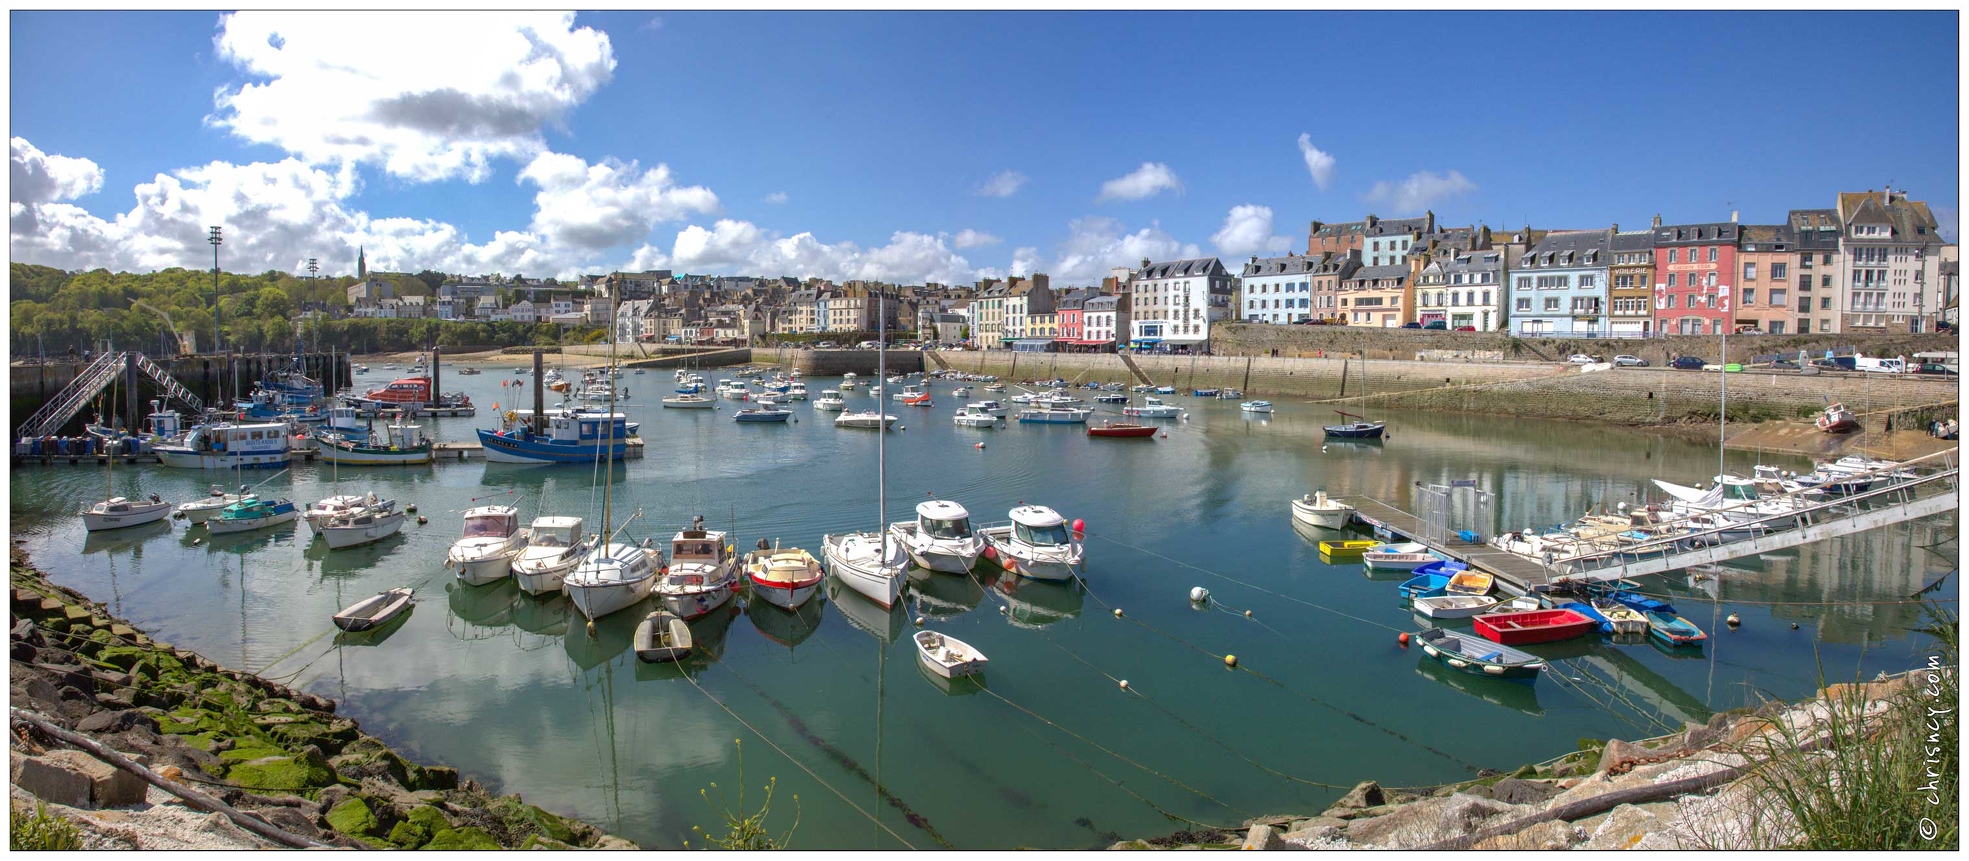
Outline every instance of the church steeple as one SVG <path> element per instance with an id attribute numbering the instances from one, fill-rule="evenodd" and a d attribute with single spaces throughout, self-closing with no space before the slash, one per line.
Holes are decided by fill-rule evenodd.
<path id="1" fill-rule="evenodd" d="M 366 280 L 366 265 L 365 250 L 359 246 L 358 263 L 358 281 Z"/>

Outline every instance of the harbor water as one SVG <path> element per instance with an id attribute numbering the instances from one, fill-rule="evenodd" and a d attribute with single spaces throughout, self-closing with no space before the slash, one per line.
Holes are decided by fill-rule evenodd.
<path id="1" fill-rule="evenodd" d="M 86 537 L 77 512 L 103 494 L 100 467 L 19 467 L 12 472 L 12 533 L 40 567 L 162 639 L 327 697 L 399 749 L 649 846 L 672 848 L 723 825 L 699 791 L 715 783 L 736 803 L 742 738 L 747 806 L 776 778 L 775 831 L 801 813 L 794 848 L 1082 848 L 1273 813 L 1315 813 L 1361 779 L 1399 787 L 1462 780 L 1569 752 L 1577 739 L 1655 736 L 1722 710 L 1810 694 L 1819 684 L 1910 667 L 1927 643 L 1913 594 L 1954 565 L 1954 514 L 1642 583 L 1711 634 L 1699 650 L 1583 639 L 1526 649 L 1554 660 L 1535 685 L 1449 672 L 1395 638 L 1425 625 L 1394 594 L 1404 575 L 1367 573 L 1358 561 L 1322 561 L 1316 542 L 1344 536 L 1293 524 L 1287 501 L 1318 488 L 1416 509 L 1420 486 L 1466 481 L 1497 496 L 1491 524 L 1475 524 L 1474 493 L 1459 490 L 1460 527 L 1490 532 L 1571 521 L 1593 507 L 1656 497 L 1649 479 L 1706 483 L 1719 467 L 1715 443 L 1593 425 L 1434 414 L 1390 414 L 1383 444 L 1322 443 L 1328 408 L 1282 401 L 1270 417 L 1241 413 L 1236 402 L 1170 396 L 1189 411 L 1156 439 L 1089 439 L 1080 425 L 952 426 L 952 383 L 933 383 L 934 408 L 883 403 L 901 427 L 888 436 L 888 521 L 905 520 L 930 495 L 963 503 L 981 525 L 1026 501 L 1086 522 L 1086 587 L 1019 580 L 983 563 L 972 577 L 914 572 L 903 603 L 890 613 L 832 585 L 799 615 L 742 600 L 692 624 L 701 650 L 679 666 L 638 664 L 628 640 L 649 603 L 600 620 L 591 635 L 565 598 L 532 599 L 510 584 L 464 587 L 442 565 L 468 506 L 515 504 L 523 516 L 574 514 L 600 529 L 606 479 L 614 527 L 664 543 L 699 514 L 744 552 L 762 538 L 820 553 L 822 534 L 877 527 L 876 432 L 838 429 L 808 402 L 791 402 L 796 424 L 736 424 L 731 401 L 714 411 L 660 409 L 670 372 L 625 375 L 646 452 L 611 468 L 463 463 L 405 468 L 296 465 L 259 489 L 300 502 L 367 490 L 414 505 L 429 520 L 379 544 L 330 553 L 300 525 L 215 538 L 180 521 Z M 441 440 L 468 440 L 500 408 L 531 405 L 509 369 L 458 377 L 447 363 L 445 389 L 469 392 L 480 417 L 424 420 Z M 114 470 L 117 494 L 182 500 L 267 477 L 146 466 Z M 911 639 L 918 618 L 990 657 L 981 685 L 935 681 L 919 666 Z M 364 596 L 415 584 L 418 604 L 402 622 L 365 637 L 337 636 L 328 616 Z M 1729 468 L 1748 475 L 1757 454 L 1730 452 Z M 1768 455 L 1761 461 L 1803 471 L 1808 461 Z M 871 406 L 864 388 L 845 394 L 850 410 Z M 357 379 L 358 388 L 388 382 L 381 369 Z M 809 380 L 814 398 L 834 380 Z"/>

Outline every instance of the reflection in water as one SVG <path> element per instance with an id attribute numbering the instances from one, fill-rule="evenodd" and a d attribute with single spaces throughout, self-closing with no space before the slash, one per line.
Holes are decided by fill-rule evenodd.
<path id="1" fill-rule="evenodd" d="M 135 552 L 143 543 L 173 530 L 173 522 L 167 519 L 148 524 L 120 529 L 87 533 L 82 546 L 82 554 L 87 555 L 107 554 L 112 555 L 127 555 Z"/>
<path id="2" fill-rule="evenodd" d="M 826 599 L 855 627 L 875 637 L 883 643 L 894 643 L 907 626 L 907 617 L 904 605 L 900 602 L 888 610 L 884 610 L 877 604 L 842 584 L 837 577 L 830 575 L 826 578 Z"/>
<path id="3" fill-rule="evenodd" d="M 1538 701 L 1536 679 L 1523 681 L 1475 676 L 1446 666 L 1425 654 L 1420 657 L 1416 667 L 1418 674 L 1480 699 L 1527 715 L 1540 716 L 1545 713 Z"/>
<path id="4" fill-rule="evenodd" d="M 1078 582 L 1058 582 L 1031 580 L 1008 572 L 987 569 L 984 585 L 1003 598 L 1007 606 L 1006 618 L 1016 627 L 1037 629 L 1079 616 L 1085 594 Z"/>
<path id="5" fill-rule="evenodd" d="M 945 695 L 950 696 L 969 696 L 987 688 L 983 673 L 947 678 L 930 669 L 920 657 L 915 662 L 920 674 Z"/>
<path id="6" fill-rule="evenodd" d="M 796 648 L 818 629 L 826 600 L 817 594 L 791 612 L 762 600 L 746 601 L 744 611 L 756 629 L 769 640 L 787 648 L 788 652 L 797 659 L 798 653 Z"/>
<path id="7" fill-rule="evenodd" d="M 908 587 L 908 599 L 914 613 L 929 619 L 944 619 L 958 617 L 978 608 L 984 597 L 984 592 L 978 581 L 971 576 L 931 572 L 921 569 L 911 569 Z"/>

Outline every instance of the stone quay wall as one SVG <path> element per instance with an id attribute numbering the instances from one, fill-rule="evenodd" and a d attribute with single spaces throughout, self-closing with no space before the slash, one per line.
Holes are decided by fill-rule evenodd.
<path id="1" fill-rule="evenodd" d="M 1609 359 L 1618 354 L 1636 355 L 1659 366 L 1675 356 L 1692 355 L 1716 363 L 1721 355 L 1721 342 L 1716 335 L 1634 339 L 1523 338 L 1500 332 L 1459 332 L 1358 327 L 1249 324 L 1223 324 L 1213 328 L 1212 352 L 1228 356 L 1270 356 L 1275 348 L 1281 357 L 1350 355 L 1377 358 L 1413 359 L 1418 352 L 1442 350 L 1494 355 L 1504 360 L 1562 360 L 1574 353 L 1597 354 Z M 1869 356 L 1909 356 L 1926 351 L 1960 351 L 1954 333 L 1759 335 L 1731 336 L 1728 340 L 1729 360 L 1741 362 L 1754 355 L 1793 354 L 1802 349 L 1821 356 L 1827 350 L 1854 348 Z"/>

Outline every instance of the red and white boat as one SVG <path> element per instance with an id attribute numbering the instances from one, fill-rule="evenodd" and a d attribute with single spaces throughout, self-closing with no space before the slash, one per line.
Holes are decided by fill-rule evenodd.
<path id="1" fill-rule="evenodd" d="M 431 380 L 427 377 L 418 376 L 398 379 L 381 388 L 369 391 L 361 399 L 391 406 L 399 406 L 408 404 L 423 405 L 431 401 Z"/>
<path id="2" fill-rule="evenodd" d="M 1119 422 L 1110 420 L 1099 426 L 1089 425 L 1086 432 L 1089 437 L 1129 438 L 1152 438 L 1159 429 L 1155 426 L 1143 425 L 1131 422 Z"/>
<path id="3" fill-rule="evenodd" d="M 928 407 L 932 406 L 931 395 L 928 391 L 913 395 L 907 395 L 901 398 L 902 402 L 906 405 L 911 406 L 915 406 Z"/>
<path id="4" fill-rule="evenodd" d="M 1841 403 L 1833 403 L 1826 407 L 1824 411 L 1816 418 L 1815 423 L 1820 430 L 1826 433 L 1845 433 L 1856 429 L 1860 426 L 1855 414 Z"/>
<path id="5" fill-rule="evenodd" d="M 1596 621 L 1578 612 L 1568 609 L 1544 610 L 1488 614 L 1475 616 L 1473 624 L 1477 633 L 1486 639 L 1505 645 L 1523 645 L 1559 641 L 1581 636 L 1597 627 Z"/>
<path id="6" fill-rule="evenodd" d="M 797 548 L 762 548 L 744 557 L 744 567 L 753 595 L 781 608 L 795 610 L 811 598 L 824 578 L 824 572 L 819 562 L 807 551 Z"/>

